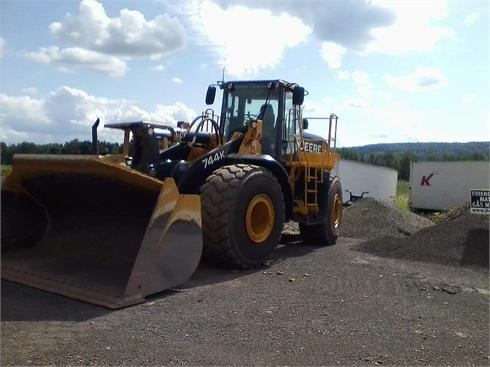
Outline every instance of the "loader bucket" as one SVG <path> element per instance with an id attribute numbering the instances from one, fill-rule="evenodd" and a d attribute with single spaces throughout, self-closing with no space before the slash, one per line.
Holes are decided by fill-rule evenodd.
<path id="1" fill-rule="evenodd" d="M 180 195 L 173 179 L 169 178 L 162 182 L 128 168 L 113 158 L 102 158 L 95 156 L 15 155 L 12 171 L 2 186 L 2 238 L 1 277 L 5 279 L 109 308 L 119 308 L 145 301 L 144 297 L 181 284 L 193 274 L 200 260 L 202 249 L 202 239 L 200 199 L 198 195 Z"/>

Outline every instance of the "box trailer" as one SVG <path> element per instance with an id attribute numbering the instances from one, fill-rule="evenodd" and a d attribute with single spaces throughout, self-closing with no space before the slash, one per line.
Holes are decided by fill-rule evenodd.
<path id="1" fill-rule="evenodd" d="M 416 209 L 439 210 L 446 210 L 463 205 L 471 200 L 471 189 L 478 189 L 484 190 L 490 188 L 490 162 L 486 161 L 426 161 L 422 162 L 411 162 L 410 182 L 409 191 L 409 207 Z"/>
<path id="2" fill-rule="evenodd" d="M 361 196 L 363 192 L 367 192 L 366 197 L 370 197 L 391 205 L 395 205 L 396 191 L 398 174 L 396 170 L 390 168 L 378 166 L 351 160 L 341 159 L 333 171 L 341 179 L 343 191 L 343 198 L 344 204 L 350 200 L 349 190 L 354 195 Z"/>

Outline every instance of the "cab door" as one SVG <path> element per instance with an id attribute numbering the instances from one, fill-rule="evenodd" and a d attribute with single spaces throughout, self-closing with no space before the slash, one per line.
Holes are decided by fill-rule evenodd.
<path id="1" fill-rule="evenodd" d="M 284 101 L 284 117 L 282 129 L 282 159 L 287 160 L 291 155 L 295 155 L 297 151 L 297 137 L 298 119 L 299 107 L 293 105 L 293 95 L 291 91 L 286 91 Z"/>

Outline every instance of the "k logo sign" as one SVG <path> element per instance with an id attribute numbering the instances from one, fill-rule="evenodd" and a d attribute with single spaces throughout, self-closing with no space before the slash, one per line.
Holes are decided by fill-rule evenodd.
<path id="1" fill-rule="evenodd" d="M 426 176 L 422 176 L 421 184 L 419 185 L 424 186 L 431 186 L 430 184 L 430 180 L 433 176 L 435 174 L 431 173 L 430 175 Z"/>

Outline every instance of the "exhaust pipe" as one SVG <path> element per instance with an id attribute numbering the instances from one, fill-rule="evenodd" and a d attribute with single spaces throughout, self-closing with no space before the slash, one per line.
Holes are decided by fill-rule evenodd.
<path id="1" fill-rule="evenodd" d="M 93 125 L 92 126 L 92 153 L 96 155 L 98 155 L 98 136 L 97 131 L 100 121 L 100 120 L 98 117 L 97 119 Z"/>

